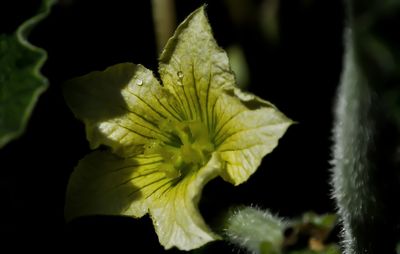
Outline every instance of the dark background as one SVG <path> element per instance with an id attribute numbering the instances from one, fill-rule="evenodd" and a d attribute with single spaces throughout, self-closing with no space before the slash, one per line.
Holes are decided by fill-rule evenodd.
<path id="1" fill-rule="evenodd" d="M 68 178 L 77 162 L 90 151 L 84 133 L 83 124 L 74 118 L 64 101 L 61 90 L 62 83 L 67 79 L 122 62 L 140 63 L 153 70 L 157 70 L 157 54 L 150 1 L 129 1 L 61 0 L 53 9 L 49 17 L 37 26 L 29 38 L 32 43 L 47 50 L 49 58 L 41 72 L 51 81 L 49 88 L 40 98 L 24 135 L 0 151 L 0 244 L 16 240 L 20 243 L 30 243 L 29 247 L 48 248 L 55 243 L 57 250 L 64 249 L 74 252 L 80 250 L 79 243 L 91 248 L 113 247 L 115 254 L 119 248 L 127 249 L 132 253 L 163 253 L 148 216 L 139 220 L 113 217 L 93 217 L 80 219 L 68 224 L 63 219 L 64 196 Z M 333 104 L 340 75 L 343 47 L 342 43 L 343 9 L 340 1 L 312 0 L 281 0 L 278 14 L 279 20 L 279 41 L 275 44 L 263 35 L 262 28 L 255 17 L 262 0 L 247 1 L 252 8 L 245 10 L 245 19 L 238 23 L 233 19 L 227 1 L 176 0 L 177 21 L 181 22 L 187 15 L 204 3 L 208 4 L 207 11 L 217 42 L 224 48 L 238 43 L 245 53 L 250 72 L 250 91 L 274 103 L 282 112 L 300 124 L 291 127 L 273 152 L 265 157 L 261 166 L 248 182 L 235 187 L 218 178 L 209 183 L 204 190 L 200 208 L 207 221 L 211 222 L 217 213 L 235 204 L 255 205 L 287 218 L 294 218 L 309 210 L 321 213 L 334 211 L 334 205 L 330 196 L 329 169 Z M 21 1 L 0 2 L 0 33 L 12 33 L 18 25 L 36 12 L 41 1 Z M 231 248 L 217 242 L 215 250 L 230 252 Z"/>

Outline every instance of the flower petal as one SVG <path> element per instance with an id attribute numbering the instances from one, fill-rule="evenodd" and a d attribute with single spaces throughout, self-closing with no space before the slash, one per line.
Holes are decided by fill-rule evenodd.
<path id="1" fill-rule="evenodd" d="M 108 152 L 97 151 L 85 157 L 79 164 L 71 176 L 67 192 L 65 214 L 67 220 L 86 215 L 124 215 L 138 217 L 145 215 L 149 209 L 161 244 L 167 249 L 175 246 L 183 250 L 189 250 L 200 246 L 219 237 L 211 232 L 198 211 L 197 204 L 201 196 L 201 190 L 207 182 L 218 175 L 221 167 L 221 161 L 218 154 L 214 154 L 207 165 L 196 172 L 191 172 L 184 177 L 173 178 L 169 177 L 161 169 L 163 160 L 161 156 L 153 155 L 143 156 L 141 155 L 126 159 L 122 159 Z"/>
<path id="2" fill-rule="evenodd" d="M 269 153 L 277 146 L 279 138 L 284 134 L 286 130 L 293 122 L 277 109 L 274 105 L 255 96 L 247 93 L 242 92 L 238 89 L 228 89 L 219 98 L 214 107 L 215 129 L 213 140 L 223 160 L 227 163 L 222 175 L 225 180 L 237 185 L 247 180 L 252 173 L 256 170 L 264 156 Z"/>
<path id="3" fill-rule="evenodd" d="M 283 135 L 287 128 L 292 122 L 281 113 L 271 104 L 250 94 L 246 94 L 235 88 L 235 79 L 229 66 L 229 62 L 226 54 L 216 43 L 204 12 L 203 6 L 190 15 L 177 29 L 174 35 L 168 42 L 160 58 L 160 65 L 159 70 L 164 86 L 174 94 L 186 119 L 203 121 L 213 137 L 214 145 L 218 146 L 223 159 L 227 162 L 227 167 L 222 176 L 236 185 L 246 181 L 259 165 L 263 156 L 270 152 L 277 144 L 278 139 Z"/>
<path id="4" fill-rule="evenodd" d="M 175 186 L 164 193 L 158 199 L 154 199 L 150 207 L 150 213 L 161 244 L 167 249 L 175 246 L 181 250 L 190 250 L 202 246 L 208 242 L 221 238 L 213 233 L 205 223 L 199 212 L 197 205 L 200 198 L 203 186 L 209 181 L 217 176 L 221 168 L 221 161 L 218 154 L 214 153 L 207 165 L 196 172 L 192 172 L 186 176 Z"/>
<path id="5" fill-rule="evenodd" d="M 219 48 L 212 34 L 211 28 L 205 15 L 204 6 L 195 11 L 183 22 L 178 27 L 174 35 L 168 42 L 160 58 L 159 72 L 164 86 L 170 90 L 176 97 L 184 113 L 187 120 L 200 120 L 205 121 L 206 125 L 209 126 L 209 119 L 211 108 L 219 93 L 217 92 L 211 93 L 211 91 L 220 91 L 222 87 L 231 86 L 235 85 L 235 79 L 229 65 L 229 61 L 225 51 Z"/>
<path id="6" fill-rule="evenodd" d="M 85 123 L 87 137 L 93 150 L 102 144 L 110 146 L 116 154 L 123 156 L 142 153 L 145 145 L 155 141 L 170 141 L 171 137 L 165 132 L 159 131 L 160 127 L 166 120 L 175 121 L 181 120 L 182 116 L 175 99 L 167 90 L 161 86 L 150 70 L 142 66 L 129 63 L 113 65 L 102 72 L 96 71 L 70 81 L 66 84 L 64 94 L 69 105 L 77 117 Z"/>
<path id="7" fill-rule="evenodd" d="M 66 219 L 70 220 L 76 217 L 88 215 L 127 215 L 136 217 L 140 217 L 147 213 L 148 207 L 146 197 L 150 197 L 153 192 L 158 189 L 163 187 L 167 187 L 170 181 L 159 168 L 162 164 L 162 158 L 156 155 L 150 156 L 136 156 L 132 158 L 122 159 L 108 152 L 104 152 L 96 151 L 82 159 L 71 176 L 67 191 L 65 213 Z"/>

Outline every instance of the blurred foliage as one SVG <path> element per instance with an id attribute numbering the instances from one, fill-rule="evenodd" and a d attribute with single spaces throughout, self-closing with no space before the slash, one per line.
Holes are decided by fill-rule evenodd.
<path id="1" fill-rule="evenodd" d="M 249 84 L 249 71 L 247 62 L 244 53 L 242 49 L 239 45 L 233 45 L 227 48 L 227 52 L 232 70 L 235 74 L 236 81 L 238 87 L 245 90 Z"/>
<path id="2" fill-rule="evenodd" d="M 335 242 L 330 239 L 334 230 L 333 230 L 337 224 L 337 216 L 334 214 L 329 214 L 319 215 L 313 212 L 306 212 L 301 218 L 290 221 L 286 230 L 286 235 L 285 246 L 287 249 L 289 254 L 312 253 L 330 254 L 339 253 L 339 248 Z"/>
<path id="3" fill-rule="evenodd" d="M 261 33 L 266 41 L 273 45 L 277 45 L 279 42 L 279 14 L 280 0 L 247 1 L 235 0 L 225 0 L 225 4 L 227 7 L 232 19 L 233 23 L 238 27 L 242 27 L 249 26 L 258 27 Z"/>
<path id="4" fill-rule="evenodd" d="M 327 246 L 322 250 L 317 251 L 317 250 L 306 249 L 300 250 L 290 251 L 286 254 L 341 254 L 340 249 L 337 244 L 332 244 Z"/>
<path id="5" fill-rule="evenodd" d="M 357 0 L 348 2 L 351 15 L 351 27 L 354 34 L 354 44 L 360 67 L 364 72 L 372 87 L 378 90 L 384 98 L 384 107 L 389 116 L 394 119 L 400 128 L 400 89 L 398 89 L 400 82 L 400 34 L 397 29 L 400 25 L 400 1 L 396 0 L 375 1 L 367 2 Z"/>

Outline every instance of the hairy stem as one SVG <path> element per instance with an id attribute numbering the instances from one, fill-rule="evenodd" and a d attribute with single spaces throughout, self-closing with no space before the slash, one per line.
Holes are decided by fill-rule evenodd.
<path id="1" fill-rule="evenodd" d="M 349 25 L 345 40 L 345 50 L 344 67 L 338 94 L 336 109 L 336 120 L 334 128 L 334 154 L 332 174 L 332 183 L 334 187 L 334 196 L 336 200 L 343 225 L 343 246 L 346 254 L 364 254 L 395 253 L 398 218 L 397 198 L 399 197 L 399 164 L 398 160 L 399 142 L 399 128 L 386 100 L 388 91 L 393 89 L 391 84 L 398 82 L 390 73 L 392 62 L 382 58 L 383 53 L 391 55 L 390 49 L 376 43 L 379 39 L 372 32 L 372 28 L 381 21 L 379 15 L 386 15 L 382 12 L 376 13 L 376 5 L 372 8 L 362 1 L 355 1 L 350 3 L 349 14 Z"/>
<path id="2" fill-rule="evenodd" d="M 226 241 L 230 242 L 230 243 L 255 254 L 279 254 L 281 251 L 284 239 L 284 235 L 285 223 L 280 219 L 270 214 L 269 212 L 260 210 L 252 207 L 240 207 L 242 208 L 237 208 L 226 217 L 223 223 L 223 234 Z"/>

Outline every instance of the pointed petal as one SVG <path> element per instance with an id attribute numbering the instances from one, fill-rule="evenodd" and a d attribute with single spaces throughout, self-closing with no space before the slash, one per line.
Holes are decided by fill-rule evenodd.
<path id="1" fill-rule="evenodd" d="M 124 215 L 140 217 L 147 213 L 148 209 L 148 197 L 156 190 L 162 187 L 167 187 L 170 181 L 159 168 L 162 163 L 162 158 L 156 155 L 150 156 L 138 156 L 126 159 L 122 159 L 108 152 L 102 152 L 96 151 L 82 159 L 71 176 L 68 186 L 66 198 L 65 216 L 67 220 L 86 215 Z"/>
<path id="2" fill-rule="evenodd" d="M 174 35 L 168 42 L 160 58 L 159 72 L 164 85 L 167 88 L 175 95 L 187 120 L 204 120 L 208 126 L 210 106 L 216 99 L 219 93 L 211 93 L 211 91 L 220 89 L 225 86 L 233 86 L 235 82 L 234 77 L 229 65 L 229 61 L 226 54 L 217 44 L 212 34 L 211 28 L 205 15 L 204 6 L 191 14 L 177 29 Z"/>
<path id="3" fill-rule="evenodd" d="M 125 63 L 112 66 L 102 72 L 96 71 L 70 81 L 65 86 L 65 97 L 69 105 L 77 117 L 85 123 L 87 137 L 93 149 L 103 144 L 111 147 L 114 153 L 124 156 L 142 153 L 145 145 L 158 140 L 167 141 L 171 138 L 167 134 L 160 131 L 160 127 L 166 120 L 177 121 L 181 118 L 180 113 L 177 109 L 175 98 L 166 89 L 161 86 L 150 70 L 140 65 Z"/>
<path id="4" fill-rule="evenodd" d="M 197 205 L 200 198 L 203 186 L 209 181 L 217 176 L 221 168 L 221 162 L 218 154 L 214 153 L 207 165 L 196 172 L 192 172 L 183 178 L 177 185 L 170 189 L 152 203 L 150 207 L 150 211 L 153 222 L 161 244 L 167 249 L 175 246 L 181 250 L 190 250 L 199 247 L 209 242 L 220 238 L 213 233 L 205 223 L 199 212 Z"/>
<path id="5" fill-rule="evenodd" d="M 222 159 L 227 163 L 222 175 L 225 180 L 237 185 L 247 180 L 251 174 L 253 174 L 261 162 L 262 158 L 276 147 L 281 136 L 285 133 L 287 129 L 293 122 L 278 110 L 274 105 L 255 96 L 247 93 L 242 92 L 238 89 L 227 89 L 225 93 L 220 96 L 214 108 L 214 113 L 213 117 L 215 124 L 213 139 Z"/>

